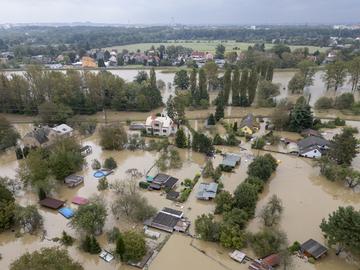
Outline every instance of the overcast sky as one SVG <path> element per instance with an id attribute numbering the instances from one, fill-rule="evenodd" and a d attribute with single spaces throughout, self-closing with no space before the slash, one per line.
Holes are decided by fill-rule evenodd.
<path id="1" fill-rule="evenodd" d="M 1 10 L 0 23 L 25 23 L 48 22 L 83 22 L 137 24 L 168 24 L 172 22 L 186 24 L 275 24 L 288 23 L 292 24 L 301 23 L 347 23 L 360 22 L 360 0 L 0 0 L 0 6 Z"/>

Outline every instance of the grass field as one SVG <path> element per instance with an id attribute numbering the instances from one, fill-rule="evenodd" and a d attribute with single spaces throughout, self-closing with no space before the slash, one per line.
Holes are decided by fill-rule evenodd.
<path id="1" fill-rule="evenodd" d="M 226 52 L 233 51 L 242 51 L 247 50 L 248 46 L 254 45 L 254 43 L 236 42 L 232 40 L 226 41 L 214 40 L 209 41 L 169 41 L 165 43 L 144 43 L 115 46 L 107 48 L 105 49 L 116 49 L 121 52 L 124 48 L 132 52 L 138 50 L 143 51 L 148 50 L 153 44 L 157 48 L 162 44 L 167 46 L 170 45 L 180 45 L 191 48 L 196 51 L 204 51 L 214 53 L 217 45 L 221 43 L 226 47 Z M 321 51 L 325 51 L 329 48 L 325 47 L 322 48 L 313 46 L 307 46 L 311 53 L 317 50 Z M 290 46 L 291 49 L 302 48 L 306 46 Z M 270 49 L 274 44 L 266 44 L 266 49 Z"/>

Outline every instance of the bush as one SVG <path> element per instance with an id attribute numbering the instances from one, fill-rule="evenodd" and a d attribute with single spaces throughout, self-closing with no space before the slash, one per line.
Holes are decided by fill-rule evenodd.
<path id="1" fill-rule="evenodd" d="M 251 146 L 252 149 L 263 149 L 266 143 L 264 138 L 262 137 L 260 137 L 256 139 Z"/>
<path id="2" fill-rule="evenodd" d="M 279 231 L 271 229 L 265 229 L 255 234 L 250 237 L 250 244 L 252 247 L 255 253 L 258 257 L 262 257 L 266 256 L 270 254 L 277 253 L 283 248 L 286 243 L 286 235 L 283 233 Z"/>
<path id="3" fill-rule="evenodd" d="M 148 189 L 150 185 L 148 182 L 142 181 L 140 182 L 139 183 L 139 187 L 143 189 Z"/>
<path id="4" fill-rule="evenodd" d="M 107 190 L 109 188 L 109 184 L 106 177 L 103 178 L 98 181 L 97 190 L 98 188 L 98 192 L 99 191 Z"/>
<path id="5" fill-rule="evenodd" d="M 101 169 L 101 163 L 96 159 L 95 158 L 92 162 L 91 166 L 93 170 L 97 170 Z"/>
<path id="6" fill-rule="evenodd" d="M 103 167 L 107 169 L 112 170 L 116 168 L 117 168 L 117 164 L 113 157 L 110 157 L 106 159 L 104 163 Z"/>
<path id="7" fill-rule="evenodd" d="M 61 243 L 66 246 L 72 246 L 73 242 L 74 244 L 75 239 L 69 235 L 64 231 L 62 232 L 62 236 L 60 240 Z"/>
<path id="8" fill-rule="evenodd" d="M 321 110 L 322 109 L 329 109 L 333 108 L 334 102 L 335 101 L 331 98 L 325 97 L 321 97 L 316 101 L 315 105 L 315 109 Z"/>
<path id="9" fill-rule="evenodd" d="M 354 95 L 351 93 L 344 93 L 336 98 L 335 103 L 335 108 L 338 109 L 349 109 L 353 106 L 355 101 L 354 100 Z"/>
<path id="10" fill-rule="evenodd" d="M 294 253 L 300 250 L 301 246 L 301 244 L 297 241 L 296 241 L 288 248 L 291 253 Z"/>
<path id="11" fill-rule="evenodd" d="M 107 235 L 108 242 L 113 243 L 115 243 L 117 241 L 118 237 L 120 234 L 120 232 L 118 228 L 116 227 L 112 227 L 114 228 L 110 231 L 106 233 Z"/>
<path id="12" fill-rule="evenodd" d="M 142 258 L 146 253 L 147 252 L 145 239 L 143 234 L 139 233 L 135 231 L 127 231 L 122 234 L 122 237 L 124 244 L 123 260 L 126 261 L 136 262 L 141 260 Z"/>

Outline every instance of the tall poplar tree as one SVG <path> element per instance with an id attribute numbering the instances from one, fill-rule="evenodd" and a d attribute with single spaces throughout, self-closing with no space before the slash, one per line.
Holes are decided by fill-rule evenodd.
<path id="1" fill-rule="evenodd" d="M 242 72 L 241 76 L 240 85 L 240 94 L 239 105 L 243 107 L 244 107 L 248 106 L 249 102 L 247 94 L 248 85 L 249 81 L 249 71 L 246 69 L 245 68 Z"/>
<path id="2" fill-rule="evenodd" d="M 236 67 L 233 73 L 232 86 L 232 105 L 235 106 L 239 106 L 240 104 L 240 99 L 239 95 L 240 91 L 240 72 L 238 67 Z"/>
<path id="3" fill-rule="evenodd" d="M 250 76 L 249 76 L 247 89 L 248 101 L 247 105 L 250 106 L 251 106 L 254 101 L 258 84 L 258 81 L 259 79 L 257 71 L 254 69 L 252 70 L 251 71 Z"/>
<path id="4" fill-rule="evenodd" d="M 224 76 L 224 96 L 223 94 L 225 104 L 229 103 L 228 102 L 230 92 L 231 88 L 231 68 L 229 67 L 227 67 Z"/>

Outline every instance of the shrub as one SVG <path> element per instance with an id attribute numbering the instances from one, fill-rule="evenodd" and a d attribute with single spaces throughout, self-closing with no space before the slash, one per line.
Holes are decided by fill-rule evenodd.
<path id="1" fill-rule="evenodd" d="M 91 166 L 93 170 L 97 170 L 101 169 L 101 163 L 96 159 L 95 158 L 92 162 Z"/>
<path id="2" fill-rule="evenodd" d="M 262 137 L 260 137 L 256 139 L 251 146 L 252 149 L 263 149 L 266 143 L 264 138 Z"/>
<path id="3" fill-rule="evenodd" d="M 91 236 L 87 235 L 83 241 L 81 246 L 84 251 L 89 253 L 92 254 L 96 254 L 100 253 L 101 249 L 99 244 L 94 236 Z"/>
<path id="4" fill-rule="evenodd" d="M 143 189 L 148 189 L 150 185 L 148 182 L 142 181 L 140 182 L 139 183 L 139 187 Z"/>
<path id="5" fill-rule="evenodd" d="M 315 106 L 315 108 L 320 110 L 323 109 L 329 109 L 333 108 L 334 100 L 331 98 L 325 97 L 321 97 L 316 101 Z"/>
<path id="6" fill-rule="evenodd" d="M 62 232 L 62 236 L 60 240 L 61 243 L 66 246 L 72 246 L 73 242 L 74 244 L 75 239 L 69 235 L 64 231 Z"/>
<path id="7" fill-rule="evenodd" d="M 98 191 L 102 191 L 105 190 L 109 188 L 109 184 L 106 177 L 103 177 L 105 178 L 100 179 L 97 186 Z"/>
<path id="8" fill-rule="evenodd" d="M 106 159 L 104 163 L 103 167 L 107 169 L 112 170 L 116 168 L 117 168 L 117 164 L 113 157 L 110 157 Z"/>
<path id="9" fill-rule="evenodd" d="M 301 244 L 297 241 L 296 241 L 288 248 L 291 253 L 294 253 L 300 250 L 301 246 Z"/>
<path id="10" fill-rule="evenodd" d="M 353 106 L 354 102 L 354 95 L 351 93 L 344 93 L 336 98 L 335 103 L 335 108 L 338 109 L 349 109 Z"/>

